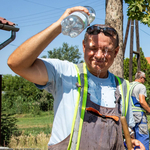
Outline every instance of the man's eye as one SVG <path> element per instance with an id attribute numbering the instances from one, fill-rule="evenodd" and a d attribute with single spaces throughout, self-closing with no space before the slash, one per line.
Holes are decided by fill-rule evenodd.
<path id="1" fill-rule="evenodd" d="M 89 49 L 94 51 L 98 49 L 94 47 L 89 47 L 91 48 Z"/>
<path id="2" fill-rule="evenodd" d="M 113 51 L 113 50 L 107 47 L 105 49 L 106 52 L 110 52 Z"/>

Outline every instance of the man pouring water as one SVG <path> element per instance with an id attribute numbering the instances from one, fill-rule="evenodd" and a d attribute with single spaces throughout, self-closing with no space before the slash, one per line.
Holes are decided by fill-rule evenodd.
<path id="1" fill-rule="evenodd" d="M 119 40 L 117 32 L 114 28 L 108 25 L 104 25 L 98 24 L 90 26 L 86 29 L 85 35 L 83 41 L 82 41 L 84 57 L 85 62 L 81 64 L 76 65 L 70 62 L 56 59 L 41 59 L 37 58 L 40 54 L 61 32 L 61 24 L 62 20 L 74 12 L 78 11 L 86 13 L 87 15 L 91 15 L 86 7 L 78 6 L 66 10 L 60 19 L 42 31 L 30 38 L 17 48 L 10 56 L 8 60 L 8 64 L 13 71 L 24 78 L 34 83 L 38 88 L 46 90 L 52 94 L 54 98 L 54 121 L 50 140 L 48 144 L 48 150 L 64 150 L 69 149 L 92 150 L 96 149 L 109 150 L 121 150 L 124 148 L 122 134 L 122 130 L 120 120 L 122 114 L 125 116 L 129 127 L 135 127 L 130 101 L 126 106 L 126 100 L 131 101 L 126 99 L 126 90 L 128 82 L 125 80 L 114 75 L 108 71 L 109 68 L 112 64 L 119 50 Z M 137 140 L 132 140 L 133 146 L 140 146 L 140 149 L 145 150 L 144 146 Z"/>

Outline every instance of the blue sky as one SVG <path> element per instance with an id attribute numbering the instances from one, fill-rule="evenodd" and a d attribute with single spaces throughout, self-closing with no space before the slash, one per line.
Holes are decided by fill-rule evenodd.
<path id="1" fill-rule="evenodd" d="M 7 60 L 10 54 L 22 43 L 29 38 L 47 27 L 59 19 L 59 18 L 64 12 L 67 8 L 80 5 L 83 6 L 90 6 L 94 8 L 96 12 L 96 17 L 93 23 L 92 24 L 100 23 L 103 24 L 105 23 L 105 1 L 103 0 L 77 0 L 75 1 L 67 0 L 15 0 L 1 0 L 1 10 L 0 17 L 6 18 L 8 20 L 17 24 L 20 29 L 16 34 L 16 39 L 0 51 L 0 74 L 10 74 L 15 75 L 7 65 Z M 68 42 L 69 46 L 73 46 L 77 45 L 79 49 L 82 54 L 82 41 L 84 34 L 84 30 L 79 36 L 75 38 L 71 38 L 67 36 L 65 36 L 61 34 L 43 51 L 39 57 L 42 57 L 43 55 L 47 55 L 47 51 L 52 50 L 54 49 L 52 48 L 57 48 L 61 47 L 63 42 Z M 150 37 L 150 28 L 146 25 L 139 23 L 140 46 L 143 50 L 145 57 L 150 57 L 149 47 Z M 4 42 L 6 40 L 10 37 L 11 33 L 12 32 L 1 30 L 0 31 L 0 43 Z M 127 18 L 128 18 L 126 14 L 127 9 L 127 5 L 123 2 L 123 7 L 124 19 L 123 23 L 124 35 L 125 37 L 125 33 L 127 24 Z M 129 57 L 129 46 L 130 42 L 128 40 L 126 50 L 125 57 Z M 134 38 L 134 50 L 136 50 L 135 42 L 136 42 Z M 130 33 L 128 38 L 129 39 L 130 37 Z"/>

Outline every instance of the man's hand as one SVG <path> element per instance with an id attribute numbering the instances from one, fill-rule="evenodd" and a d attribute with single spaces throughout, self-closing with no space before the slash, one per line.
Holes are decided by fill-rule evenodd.
<path id="1" fill-rule="evenodd" d="M 132 150 L 134 150 L 135 145 L 136 146 L 141 148 L 136 148 L 136 150 L 145 150 L 145 148 L 143 144 L 139 141 L 135 139 L 131 139 L 132 144 L 133 146 Z"/>
<path id="2" fill-rule="evenodd" d="M 72 13 L 76 11 L 82 11 L 86 13 L 87 15 L 91 15 L 90 14 L 87 8 L 86 8 L 82 6 L 77 6 L 75 7 L 74 7 L 66 9 L 66 10 L 62 16 L 61 16 L 57 22 L 61 23 L 61 21 Z"/>

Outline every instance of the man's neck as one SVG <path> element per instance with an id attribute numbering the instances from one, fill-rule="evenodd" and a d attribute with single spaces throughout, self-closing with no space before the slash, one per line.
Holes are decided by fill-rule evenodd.
<path id="1" fill-rule="evenodd" d="M 135 79 L 135 82 L 137 82 L 141 83 L 141 80 L 139 79 Z"/>

